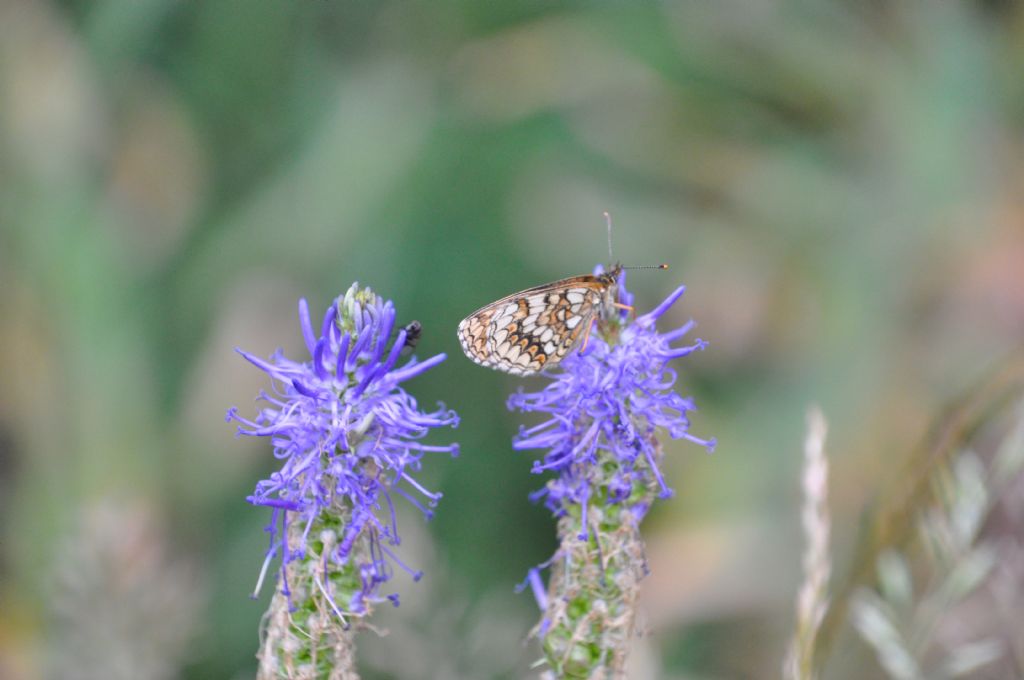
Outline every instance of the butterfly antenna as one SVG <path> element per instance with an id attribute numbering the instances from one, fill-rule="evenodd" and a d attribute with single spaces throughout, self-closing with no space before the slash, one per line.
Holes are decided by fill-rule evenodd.
<path id="1" fill-rule="evenodd" d="M 609 261 L 613 261 L 612 244 L 612 223 L 610 213 L 604 210 L 603 214 L 606 220 L 608 244 Z M 667 270 L 670 266 L 664 263 L 657 265 L 647 265 L 639 266 L 621 267 L 622 270 L 653 269 Z"/>
<path id="2" fill-rule="evenodd" d="M 624 270 L 631 270 L 652 269 L 665 270 L 669 269 L 669 265 L 665 263 L 657 265 L 630 266 L 621 267 Z"/>
<path id="3" fill-rule="evenodd" d="M 609 262 L 613 261 L 612 246 L 612 226 L 611 217 L 609 212 L 605 211 L 603 214 L 605 218 L 607 226 L 608 251 L 609 255 Z"/>

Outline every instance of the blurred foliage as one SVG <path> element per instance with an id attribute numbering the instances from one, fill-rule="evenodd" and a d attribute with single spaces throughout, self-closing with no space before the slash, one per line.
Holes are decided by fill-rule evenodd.
<path id="1" fill-rule="evenodd" d="M 670 272 L 631 275 L 641 310 L 684 281 L 690 289 L 675 313 L 693 315 L 711 348 L 681 364 L 682 384 L 701 405 L 694 431 L 720 440 L 713 458 L 686 444 L 669 443 L 665 471 L 678 494 L 649 518 L 648 635 L 637 650 L 637 677 L 773 677 L 779 667 L 799 572 L 798 491 L 802 414 L 808 401 L 819 401 L 830 420 L 834 524 L 840 562 L 855 537 L 857 512 L 909 455 L 943 405 L 1017 347 L 1024 332 L 1024 9 L 1014 1 L 780 0 L 698 2 L 343 2 L 339 0 L 5 0 L 0 7 L 0 613 L 0 676 L 31 679 L 43 674 L 60 629 L 49 616 L 64 543 L 98 507 L 154 518 L 150 554 L 177 555 L 200 570 L 204 601 L 187 654 L 177 660 L 182 678 L 252 676 L 257 629 L 266 602 L 246 599 L 261 562 L 266 514 L 243 499 L 273 462 L 263 442 L 237 441 L 221 416 L 230 404 L 249 410 L 262 378 L 231 350 L 303 352 L 294 303 L 302 295 L 319 311 L 355 279 L 373 286 L 424 327 L 419 354 L 448 353 L 450 360 L 412 386 L 425 405 L 442 399 L 461 413 L 462 458 L 432 465 L 424 477 L 446 495 L 431 525 L 406 515 L 408 549 L 428 576 L 416 585 L 399 580 L 404 605 L 383 618 L 392 635 L 363 643 L 367 677 L 523 677 L 537 650 L 519 645 L 537 614 L 511 587 L 555 548 L 553 522 L 525 496 L 542 482 L 509 443 L 521 420 L 503 405 L 518 381 L 464 361 L 453 332 L 463 315 L 511 291 L 588 270 L 607 257 L 601 212 L 615 216 L 615 256 L 628 263 L 670 262 Z M 871 650 L 861 644 L 840 655 L 835 677 L 854 677 Z"/>
<path id="2" fill-rule="evenodd" d="M 910 509 L 918 523 L 915 537 L 903 543 L 903 553 L 891 548 L 877 551 L 877 590 L 860 587 L 850 605 L 851 617 L 860 635 L 874 648 L 879 665 L 890 678 L 921 678 L 985 677 L 1018 678 L 1024 675 L 1024 638 L 1020 604 L 1024 599 L 1020 586 L 1024 569 L 1024 545 L 1021 540 L 1024 517 L 1024 473 L 1024 409 L 1018 405 L 1009 417 L 995 418 L 972 442 L 984 449 L 983 455 L 967 449 L 932 467 L 933 501 Z M 991 431 L 1008 430 L 1001 441 Z"/>

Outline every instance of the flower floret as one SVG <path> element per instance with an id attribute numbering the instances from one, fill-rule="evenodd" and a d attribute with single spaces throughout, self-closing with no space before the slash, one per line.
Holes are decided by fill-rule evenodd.
<path id="1" fill-rule="evenodd" d="M 433 411 L 420 410 L 415 399 L 398 385 L 445 360 L 444 353 L 419 363 L 414 356 L 398 367 L 407 340 L 404 328 L 392 337 L 396 314 L 392 303 L 381 299 L 369 289 L 354 284 L 345 295 L 335 300 L 326 312 L 316 335 L 305 299 L 299 302 L 300 329 L 311 360 L 300 363 L 289 359 L 279 350 L 266 361 L 239 349 L 241 355 L 272 378 L 272 390 L 258 395 L 262 406 L 253 420 L 243 418 L 234 407 L 227 412 L 227 420 L 237 422 L 239 435 L 270 437 L 275 457 L 283 461 L 280 469 L 258 482 L 248 502 L 272 508 L 271 539 L 263 571 L 274 558 L 280 556 L 282 568 L 314 547 L 322 552 L 325 568 L 349 564 L 356 541 L 365 535 L 367 548 L 356 555 L 358 585 L 344 607 L 355 614 L 366 610 L 368 602 L 380 601 L 379 588 L 392 576 L 391 562 L 418 579 L 418 573 L 404 565 L 389 547 L 400 545 L 392 493 L 407 499 L 427 517 L 441 495 L 425 489 L 413 479 L 425 453 L 445 452 L 457 456 L 458 445 L 428 446 L 419 441 L 436 427 L 457 427 L 459 417 L 441 404 Z M 329 579 L 316 583 L 337 610 Z M 297 520 L 304 528 L 298 541 L 289 538 L 288 527 Z M 314 532 L 318 540 L 309 540 L 313 526 L 336 526 L 333 531 Z M 426 499 L 426 506 L 415 498 L 416 494 Z M 337 536 L 325 542 L 323 536 Z"/>
<path id="2" fill-rule="evenodd" d="M 552 375 L 549 383 L 538 392 L 518 391 L 507 400 L 510 409 L 547 414 L 548 419 L 532 427 L 522 428 L 512 444 L 516 450 L 547 449 L 543 459 L 534 462 L 533 473 L 553 471 L 558 475 L 531 496 L 535 500 L 544 499 L 548 508 L 560 517 L 577 505 L 585 514 L 587 501 L 593 497 L 603 498 L 607 503 L 625 503 L 633 494 L 634 485 L 658 484 L 662 498 L 672 495 L 656 463 L 660 452 L 655 434 L 661 430 L 674 439 L 684 438 L 713 450 L 716 441 L 699 438 L 689 432 L 689 413 L 696 410 L 693 400 L 672 391 L 678 376 L 666 363 L 706 347 L 705 341 L 698 339 L 688 345 L 672 346 L 695 326 L 691 320 L 676 330 L 659 334 L 654 324 L 683 294 L 686 287 L 680 286 L 653 310 L 630 322 L 625 311 L 606 322 L 609 333 L 591 333 L 586 354 L 575 353 L 561 362 L 562 371 Z M 619 301 L 629 305 L 634 297 L 620 284 Z M 647 507 L 637 507 L 641 517 Z M 609 472 L 608 460 L 615 461 Z"/>

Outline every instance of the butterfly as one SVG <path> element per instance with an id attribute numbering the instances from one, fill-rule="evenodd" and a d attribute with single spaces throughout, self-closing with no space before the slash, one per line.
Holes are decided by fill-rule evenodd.
<path id="1" fill-rule="evenodd" d="M 609 271 L 600 274 L 576 276 L 520 291 L 485 306 L 464 319 L 458 326 L 458 336 L 464 352 L 473 362 L 518 376 L 531 375 L 561 362 L 582 339 L 584 350 L 595 316 L 605 317 L 618 308 L 631 309 L 617 302 L 617 282 L 624 267 L 617 264 Z"/>

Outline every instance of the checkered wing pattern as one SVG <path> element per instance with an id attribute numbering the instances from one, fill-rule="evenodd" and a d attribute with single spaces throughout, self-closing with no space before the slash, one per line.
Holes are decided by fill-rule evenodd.
<path id="1" fill-rule="evenodd" d="M 467 356 L 478 364 L 520 376 L 529 375 L 560 362 L 575 346 L 599 309 L 607 284 L 592 276 L 582 276 L 524 291 L 484 307 L 460 323 L 458 333 L 462 347 Z"/>

